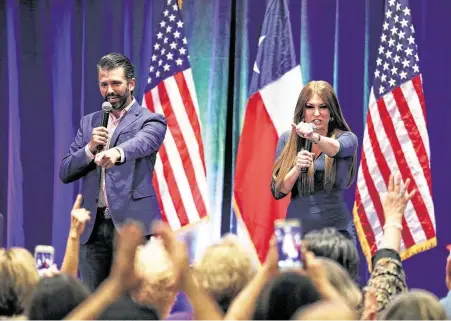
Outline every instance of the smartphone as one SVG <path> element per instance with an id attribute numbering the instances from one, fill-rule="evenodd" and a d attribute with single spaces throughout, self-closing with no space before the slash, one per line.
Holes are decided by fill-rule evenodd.
<path id="1" fill-rule="evenodd" d="M 50 268 L 54 263 L 54 255 L 55 251 L 54 247 L 46 245 L 37 245 L 35 248 L 34 256 L 36 268 L 39 270 L 46 269 Z"/>
<path id="2" fill-rule="evenodd" d="M 301 253 L 302 237 L 302 230 L 301 221 L 297 219 L 280 219 L 275 221 L 275 234 L 276 238 L 279 257 L 278 265 L 280 269 L 287 269 L 298 268 L 302 267 L 302 257 Z"/>

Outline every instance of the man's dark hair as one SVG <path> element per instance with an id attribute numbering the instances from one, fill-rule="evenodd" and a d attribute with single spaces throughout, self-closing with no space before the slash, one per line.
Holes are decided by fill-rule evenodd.
<path id="1" fill-rule="evenodd" d="M 325 229 L 316 230 L 309 232 L 304 236 L 303 241 L 309 251 L 313 252 L 316 256 L 328 258 L 342 265 L 348 272 L 350 276 L 354 281 L 358 282 L 358 274 L 359 258 L 357 249 L 353 242 L 337 229 L 333 228 L 323 228 Z"/>
<path id="2" fill-rule="evenodd" d="M 119 53 L 109 53 L 101 58 L 97 65 L 97 73 L 100 69 L 108 71 L 121 67 L 124 69 L 124 73 L 127 80 L 128 81 L 135 78 L 135 73 L 133 65 L 127 57 Z M 133 96 L 133 91 L 131 93 Z"/>

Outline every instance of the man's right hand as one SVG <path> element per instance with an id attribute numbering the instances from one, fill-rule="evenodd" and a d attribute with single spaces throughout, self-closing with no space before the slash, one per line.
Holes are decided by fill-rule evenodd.
<path id="1" fill-rule="evenodd" d="M 108 139 L 108 132 L 107 128 L 103 127 L 97 127 L 93 129 L 91 139 L 88 145 L 89 150 L 94 154 L 97 152 L 97 146 L 106 146 Z"/>

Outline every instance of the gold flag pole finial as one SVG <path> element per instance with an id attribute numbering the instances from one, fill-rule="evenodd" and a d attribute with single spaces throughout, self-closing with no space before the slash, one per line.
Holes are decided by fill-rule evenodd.
<path id="1" fill-rule="evenodd" d="M 179 9 L 182 9 L 183 0 L 178 0 L 178 5 Z"/>

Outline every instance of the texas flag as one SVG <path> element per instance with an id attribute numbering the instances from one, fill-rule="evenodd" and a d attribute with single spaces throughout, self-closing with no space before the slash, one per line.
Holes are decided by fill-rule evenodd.
<path id="1" fill-rule="evenodd" d="M 303 85 L 300 66 L 296 61 L 288 7 L 285 0 L 271 0 L 268 4 L 258 44 L 258 50 L 253 72 L 243 126 L 238 148 L 234 185 L 233 205 L 235 213 L 246 229 L 261 261 L 265 260 L 269 241 L 274 231 L 274 220 L 285 216 L 290 196 L 277 201 L 272 196 L 270 186 L 276 148 L 279 137 L 283 132 L 290 129 L 297 100 Z"/>

